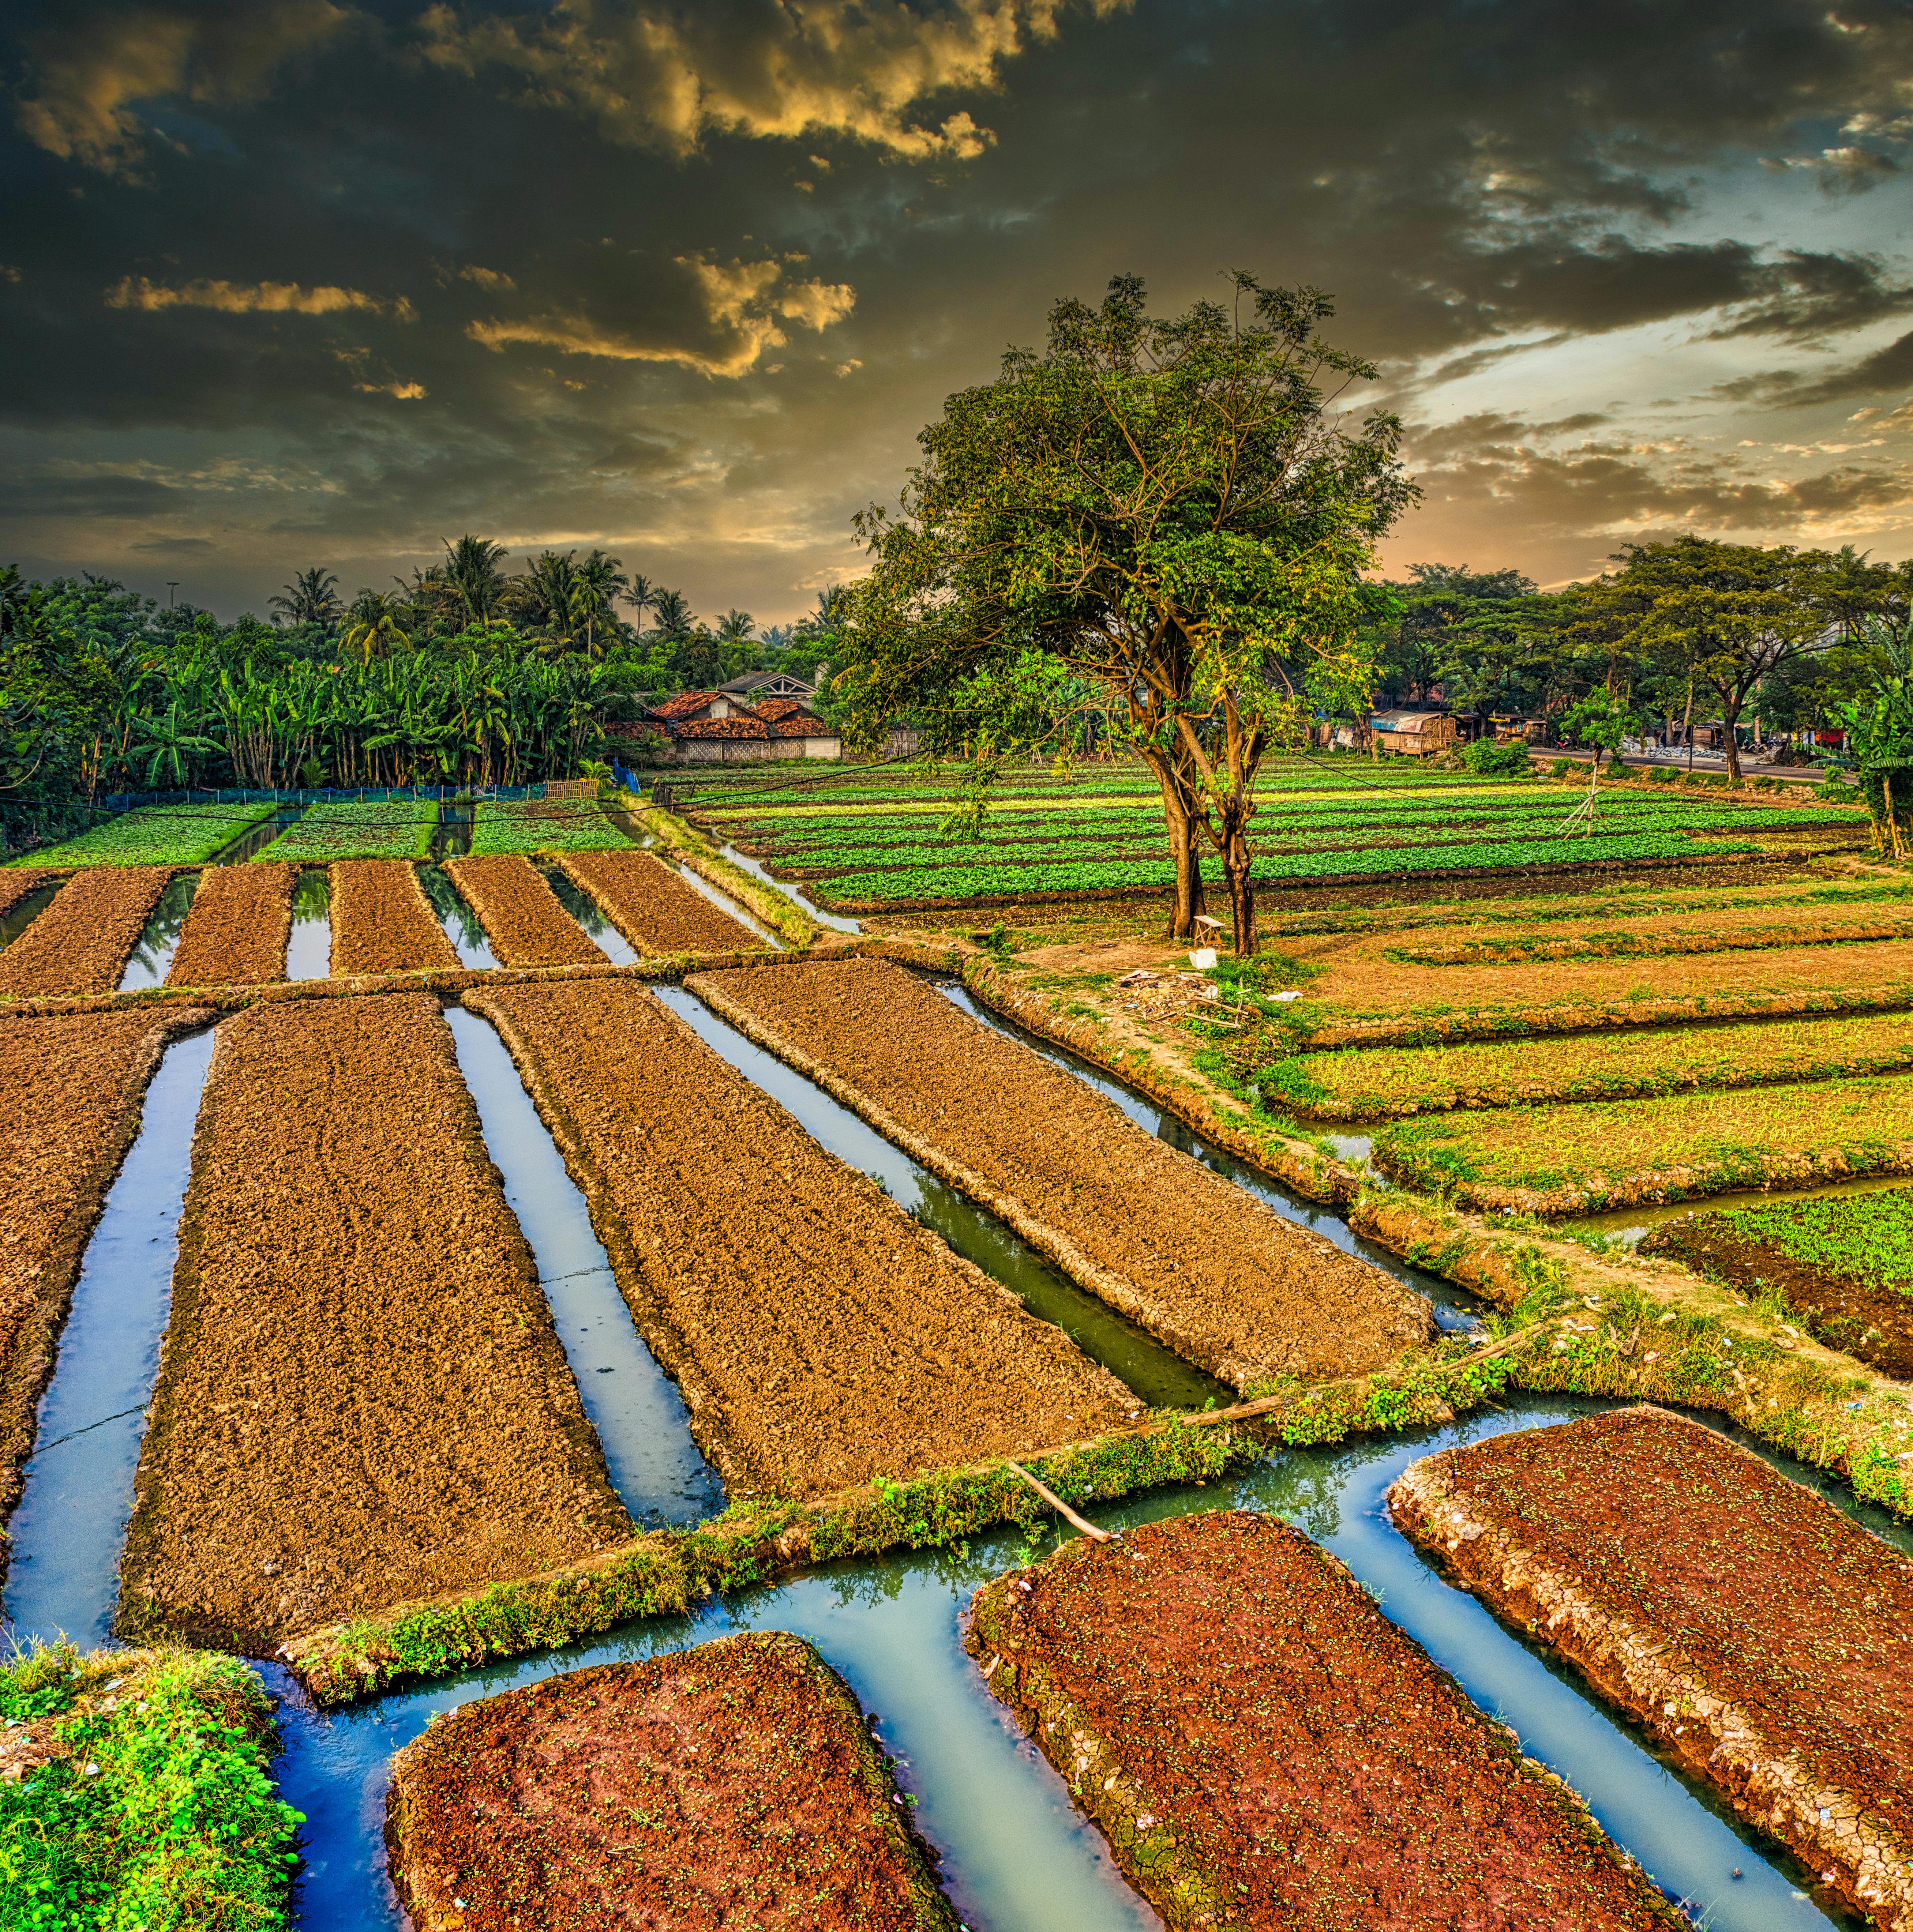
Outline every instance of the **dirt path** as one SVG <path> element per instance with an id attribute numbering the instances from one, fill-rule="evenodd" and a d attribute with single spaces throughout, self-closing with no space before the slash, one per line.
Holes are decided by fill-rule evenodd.
<path id="1" fill-rule="evenodd" d="M 647 1345 L 681 1386 L 696 1438 L 734 1492 L 809 1497 L 858 1484 L 1067 1442 L 1120 1425 L 1139 1406 L 1123 1385 L 892 1203 L 872 1183 L 823 1150 L 782 1108 L 704 1046 L 645 988 L 626 980 L 476 989 L 465 1004 L 497 1024 L 592 1209 L 593 1222 Z"/>
<path id="2" fill-rule="evenodd" d="M 110 1183 L 137 1131 L 143 1095 L 168 1040 L 212 1018 L 202 1010 L 177 1009 L 48 1018 L 0 1019 L 0 1522 L 18 1501 L 23 1466 L 33 1445 L 38 1401 L 52 1370 L 56 1336 L 64 1322 L 82 1259 Z M 8 1546 L 0 1542 L 0 1572 L 3 1572 Z"/>
<path id="3" fill-rule="evenodd" d="M 284 980 L 297 866 L 275 862 L 260 862 L 204 868 L 167 977 L 167 985 L 210 987 L 274 982 Z"/>
<path id="4" fill-rule="evenodd" d="M 510 855 L 452 859 L 444 868 L 477 914 L 498 963 L 508 968 L 602 963 L 603 954 L 562 905 L 539 870 L 524 856 Z"/>
<path id="5" fill-rule="evenodd" d="M 1499 1615 L 1564 1655 L 1605 1695 L 1645 1725 L 1691 1774 L 1716 1786 L 1747 1822 L 1777 1837 L 1827 1880 L 1845 1904 L 1884 1928 L 1913 1924 L 1913 1702 L 1906 1694 L 1913 1656 L 1913 1562 L 1719 1433 L 1660 1409 L 1638 1408 L 1449 1450 L 1410 1466 L 1389 1492 L 1394 1520 Z"/>
<path id="6" fill-rule="evenodd" d="M 1428 1303 L 1145 1131 L 1072 1075 L 966 1016 L 924 980 L 885 960 L 859 960 L 693 976 L 689 986 L 761 1044 L 806 1072 L 948 1183 L 997 1213 L 1071 1276 L 1189 1359 L 1240 1389 L 1284 1373 L 1322 1379 L 1377 1370 L 1432 1334 Z"/>
<path id="7" fill-rule="evenodd" d="M 172 1629 L 263 1652 L 298 1630 L 461 1586 L 530 1574 L 628 1538 L 633 1528 L 612 1494 L 525 1245 L 505 1204 L 437 1004 L 425 995 L 395 994 L 255 1008 L 222 1025 L 200 1117 L 164 1359 L 143 1450 L 122 1576 L 120 1623 L 128 1630 Z"/>
<path id="8" fill-rule="evenodd" d="M 456 967 L 459 959 L 425 896 L 413 862 L 403 859 L 336 862 L 329 867 L 331 937 L 329 972 L 334 978 L 416 969 Z"/>
<path id="9" fill-rule="evenodd" d="M 386 1815 L 392 1877 L 416 1932 L 508 1932 L 525 1927 L 664 1927 L 682 1932 L 771 1925 L 887 1932 L 954 1932 L 954 1923 L 852 1694 L 806 1642 L 781 1633 L 734 1634 L 688 1652 L 572 1672 L 456 1708 L 394 1757 Z"/>
<path id="10" fill-rule="evenodd" d="M 728 952 L 762 948 L 760 937 L 730 917 L 648 851 L 596 851 L 554 854 L 556 864 L 595 901 L 618 931 L 639 953 L 650 956 Z"/>
<path id="11" fill-rule="evenodd" d="M 174 867 L 100 867 L 76 874 L 20 938 L 0 953 L 0 996 L 23 998 L 46 994 L 109 993 L 114 990 L 149 916 L 176 868 Z"/>
<path id="12" fill-rule="evenodd" d="M 1343 1565 L 1276 1517 L 1226 1510 L 1154 1522 L 1104 1544 L 1073 1540 L 1047 1563 L 997 1579 L 977 1592 L 966 1640 L 996 1695 L 1011 1706 L 1107 1839 L 1118 1863 L 1171 1925 L 1512 1932 L 1660 1932 L 1686 1922 L 1602 1835 L 1571 1792 L 1530 1761 L 1378 1608 Z"/>

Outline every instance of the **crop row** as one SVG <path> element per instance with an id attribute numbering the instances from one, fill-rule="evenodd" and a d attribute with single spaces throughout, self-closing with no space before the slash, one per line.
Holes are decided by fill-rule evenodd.
<path id="1" fill-rule="evenodd" d="M 1344 1120 L 1405 1117 L 1459 1109 L 1663 1095 L 1699 1089 L 1716 1090 L 1913 1069 L 1913 1015 L 1893 1012 L 1689 1028 L 1631 1028 L 1620 1034 L 1577 1035 L 1419 1047 L 1350 1048 L 1294 1056 L 1262 1067 L 1255 1076 L 1266 1102 L 1317 1118 Z"/>
<path id="2" fill-rule="evenodd" d="M 483 801 L 477 806 L 470 856 L 479 857 L 558 851 L 623 849 L 629 844 L 596 803 L 588 800 Z"/>
<path id="3" fill-rule="evenodd" d="M 56 846 L 35 852 L 11 862 L 20 867 L 63 868 L 96 866 L 194 865 L 204 862 L 251 827 L 272 817 L 276 806 L 268 803 L 182 805 L 140 808 L 119 815 Z"/>
<path id="4" fill-rule="evenodd" d="M 256 856 L 260 859 L 317 864 L 353 858 L 423 858 L 428 856 L 440 808 L 434 802 L 422 800 L 377 802 L 332 802 L 314 805 Z"/>
<path id="5" fill-rule="evenodd" d="M 1752 844 L 1716 842 L 1703 847 L 1678 834 L 1650 832 L 1594 836 L 1588 838 L 1479 841 L 1407 848 L 1356 848 L 1321 853 L 1266 856 L 1256 860 L 1253 875 L 1260 881 L 1644 861 L 1682 860 L 1755 852 Z M 1069 862 L 1042 866 L 941 866 L 845 874 L 832 880 L 831 896 L 835 900 L 944 898 L 1034 893 L 1118 891 L 1173 884 L 1173 866 L 1164 859 L 1115 864 Z M 1204 876 L 1221 877 L 1213 861 L 1205 862 Z"/>

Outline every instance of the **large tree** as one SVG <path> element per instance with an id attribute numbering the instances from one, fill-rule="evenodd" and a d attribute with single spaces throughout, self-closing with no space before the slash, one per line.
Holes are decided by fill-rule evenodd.
<path id="1" fill-rule="evenodd" d="M 1186 934 L 1201 906 L 1199 859 L 1204 842 L 1221 853 L 1229 880 L 1238 950 L 1255 945 L 1248 827 L 1257 769 L 1272 745 L 1300 740 L 1313 707 L 1366 704 L 1372 666 L 1358 644 L 1361 572 L 1373 562 L 1374 542 L 1413 496 L 1399 462 L 1400 423 L 1380 411 L 1350 427 L 1329 415 L 1327 391 L 1375 374 L 1374 366 L 1325 344 L 1317 330 L 1333 307 L 1319 290 L 1271 287 L 1238 273 L 1232 305 L 1202 302 L 1173 319 L 1150 316 L 1140 278 L 1116 278 L 1099 309 L 1069 298 L 1052 310 L 1047 351 L 1011 350 L 996 382 L 955 394 L 919 440 L 924 460 L 909 474 L 896 514 L 874 506 L 857 520 L 875 561 L 856 594 L 848 646 L 857 661 L 839 692 L 854 742 L 872 746 L 899 710 L 917 719 L 929 752 L 967 756 L 985 774 L 1006 752 L 1054 736 L 1059 691 L 1093 690 L 1158 779 L 1176 866 L 1176 932 Z"/>

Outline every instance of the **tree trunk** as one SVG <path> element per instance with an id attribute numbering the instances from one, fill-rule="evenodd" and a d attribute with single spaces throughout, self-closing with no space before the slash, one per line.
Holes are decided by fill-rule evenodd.
<path id="1" fill-rule="evenodd" d="M 1185 939 L 1194 936 L 1195 918 L 1206 911 L 1200 867 L 1199 823 L 1190 807 L 1185 788 L 1171 756 L 1151 750 L 1145 754 L 1161 790 L 1171 856 L 1176 869 L 1172 938 Z"/>
<path id="2" fill-rule="evenodd" d="M 1223 855 L 1230 897 L 1234 932 L 1234 950 L 1238 958 L 1250 958 L 1257 950 L 1251 854 L 1242 826 L 1233 827 Z"/>
<path id="3" fill-rule="evenodd" d="M 1722 725 L 1726 778 L 1729 786 L 1737 786 L 1741 782 L 1737 730 L 1740 703 L 1723 694 Z"/>

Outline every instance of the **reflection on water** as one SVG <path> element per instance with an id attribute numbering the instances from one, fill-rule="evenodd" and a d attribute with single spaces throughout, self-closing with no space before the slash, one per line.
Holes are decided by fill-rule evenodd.
<path id="1" fill-rule="evenodd" d="M 221 850 L 209 862 L 222 866 L 247 862 L 272 842 L 284 830 L 302 817 L 303 808 L 295 806 L 283 806 L 262 823 L 248 830 L 231 844 Z"/>
<path id="2" fill-rule="evenodd" d="M 288 980 L 317 980 L 329 977 L 330 934 L 330 872 L 325 867 L 308 867 L 298 873 L 294 887 L 286 974 Z"/>
<path id="3" fill-rule="evenodd" d="M 118 985 L 120 992 L 163 985 L 178 946 L 200 879 L 198 872 L 176 873 L 167 884 L 146 922 Z"/>
<path id="4" fill-rule="evenodd" d="M 133 1480 L 170 1304 L 171 1278 L 199 1099 L 214 1051 L 210 1029 L 170 1046 L 146 1093 L 138 1134 L 113 1182 L 84 1258 L 50 1384 L 40 1406 L 36 1448 L 11 1526 L 12 1550 L 5 1603 L 12 1635 L 48 1638 L 62 1630 L 83 1648 L 107 1641 L 116 1592 L 117 1558 L 132 1502 Z"/>
<path id="5" fill-rule="evenodd" d="M 776 878 L 760 862 L 744 854 L 728 842 L 720 848 L 721 855 L 788 898 L 809 918 L 825 928 L 852 934 L 860 933 L 860 926 L 857 920 L 821 910 L 798 888 Z"/>
<path id="6" fill-rule="evenodd" d="M 1662 1223 L 1692 1214 L 1722 1211 L 1792 1202 L 1854 1196 L 1909 1188 L 1913 1184 L 1904 1173 L 1848 1180 L 1809 1188 L 1740 1190 L 1669 1202 L 1636 1204 L 1596 1214 L 1576 1216 L 1563 1224 L 1564 1230 L 1584 1229 L 1601 1233 L 1632 1246 Z"/>
<path id="7" fill-rule="evenodd" d="M 41 912 L 47 907 L 67 880 L 62 875 L 33 890 L 0 916 L 0 950 L 20 937 Z"/>
<path id="8" fill-rule="evenodd" d="M 692 868 L 660 854 L 662 861 L 676 875 L 732 920 L 742 926 L 768 948 L 781 951 L 785 950 L 782 941 L 740 904 Z"/>
<path id="9" fill-rule="evenodd" d="M 605 916 L 594 900 L 557 866 L 545 861 L 533 861 L 562 904 L 611 962 L 620 965 L 637 964 L 640 956 Z"/>
<path id="10" fill-rule="evenodd" d="M 284 1795 L 308 1817 L 299 1924 L 347 1932 L 394 1932 L 400 1921 L 384 1880 L 381 1833 L 386 1760 L 437 1712 L 569 1670 L 671 1652 L 740 1628 L 787 1630 L 810 1638 L 875 1717 L 904 1790 L 918 1800 L 914 1822 L 941 1856 L 941 1876 L 966 1924 L 996 1932 L 1137 1932 L 1158 1922 L 1123 1882 L 1060 1780 L 992 1698 L 960 1645 L 960 1618 L 976 1586 L 1026 1556 L 1019 1533 L 1008 1530 L 973 1538 L 966 1547 L 848 1562 L 704 1606 L 692 1616 L 629 1624 L 593 1644 L 465 1674 L 323 1719 L 295 1705 L 284 1714 Z M 1803 1932 L 1837 1924 L 1805 1896 L 1802 1873 L 1770 1858 L 1692 1785 L 1467 1596 L 1444 1583 L 1394 1529 L 1380 1507 L 1385 1487 L 1409 1461 L 1449 1444 L 1573 1418 L 1599 1405 L 1552 1398 L 1409 1436 L 1279 1455 L 1238 1479 L 1167 1490 L 1092 1512 L 1109 1529 L 1199 1510 L 1233 1506 L 1275 1512 L 1325 1544 L 1380 1597 L 1383 1613 L 1418 1639 L 1482 1707 L 1515 1728 L 1524 1748 L 1580 1790 L 1604 1826 L 1714 1932 Z"/>
<path id="11" fill-rule="evenodd" d="M 468 968 L 492 969 L 500 964 L 491 949 L 480 921 L 459 893 L 452 876 L 433 863 L 416 868 L 425 894 L 461 964 Z"/>

